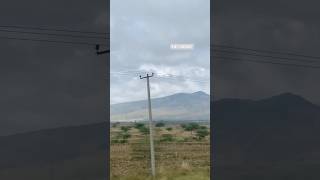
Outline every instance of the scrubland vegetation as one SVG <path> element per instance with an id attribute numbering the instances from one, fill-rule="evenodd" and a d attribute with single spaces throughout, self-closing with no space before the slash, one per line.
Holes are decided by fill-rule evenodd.
<path id="1" fill-rule="evenodd" d="M 154 124 L 154 136 L 156 167 L 156 179 L 163 180 L 178 180 L 182 179 L 195 180 L 206 180 L 210 179 L 210 129 L 208 123 L 196 123 L 192 122 L 188 123 L 174 123 L 158 122 Z M 110 151 L 111 180 L 131 180 L 152 179 L 150 176 L 150 161 L 149 130 L 148 123 L 114 123 L 111 128 L 110 143 L 111 141 Z"/>

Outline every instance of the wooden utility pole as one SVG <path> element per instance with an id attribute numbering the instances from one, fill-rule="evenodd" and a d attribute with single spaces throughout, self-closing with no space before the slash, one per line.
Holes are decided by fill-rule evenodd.
<path id="1" fill-rule="evenodd" d="M 140 76 L 140 79 L 147 79 L 147 86 L 148 100 L 149 118 L 149 124 L 150 146 L 151 164 L 151 172 L 153 177 L 155 177 L 155 159 L 154 150 L 153 133 L 153 128 L 152 115 L 151 104 L 150 91 L 150 87 L 149 78 L 152 77 L 153 77 L 154 73 L 152 73 L 152 75 L 147 74 L 147 76 L 143 77 Z"/>

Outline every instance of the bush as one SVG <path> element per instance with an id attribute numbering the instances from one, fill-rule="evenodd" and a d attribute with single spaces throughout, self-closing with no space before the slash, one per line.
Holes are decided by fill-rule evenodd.
<path id="1" fill-rule="evenodd" d="M 199 129 L 207 129 L 207 127 L 205 126 L 200 126 Z"/>
<path id="2" fill-rule="evenodd" d="M 149 129 L 147 127 L 143 126 L 144 127 L 139 128 L 139 131 L 143 134 L 145 135 L 149 134 Z"/>
<path id="3" fill-rule="evenodd" d="M 119 143 L 119 140 L 117 139 L 113 139 L 112 138 L 111 143 Z"/>
<path id="4" fill-rule="evenodd" d="M 189 123 L 188 126 L 193 130 L 199 129 L 200 125 L 199 127 L 199 124 L 195 123 Z"/>
<path id="5" fill-rule="evenodd" d="M 190 131 L 192 135 L 192 133 L 193 131 L 199 129 L 200 125 L 199 127 L 199 124 L 195 123 L 190 123 L 188 124 L 183 126 L 183 127 L 186 131 Z"/>
<path id="6" fill-rule="evenodd" d="M 127 143 L 129 141 L 126 139 L 122 139 L 118 142 L 123 143 Z"/>
<path id="7" fill-rule="evenodd" d="M 174 139 L 172 135 L 170 134 L 163 134 L 161 137 L 160 141 L 163 142 L 170 142 L 174 141 Z"/>
<path id="8" fill-rule="evenodd" d="M 122 126 L 121 129 L 123 132 L 127 132 L 132 128 L 129 126 Z"/>
<path id="9" fill-rule="evenodd" d="M 202 140 L 203 139 L 207 136 L 209 135 L 209 131 L 206 129 L 199 129 L 196 131 L 196 135 L 198 139 L 198 140 Z"/>
<path id="10" fill-rule="evenodd" d="M 138 129 L 145 127 L 145 124 L 141 123 L 135 123 L 134 126 L 137 130 Z"/>
<path id="11" fill-rule="evenodd" d="M 116 137 L 117 139 L 112 140 L 113 143 L 124 143 L 128 142 L 128 140 L 131 136 L 131 134 L 127 132 L 119 132 Z"/>
<path id="12" fill-rule="evenodd" d="M 164 127 L 165 125 L 165 123 L 161 122 L 158 123 L 157 122 L 155 126 L 158 127 Z"/>
<path id="13" fill-rule="evenodd" d="M 172 131 L 172 127 L 169 127 L 165 129 L 168 131 Z"/>
<path id="14" fill-rule="evenodd" d="M 175 141 L 180 142 L 186 142 L 190 141 L 190 138 L 186 137 L 177 137 L 176 136 Z"/>
<path id="15" fill-rule="evenodd" d="M 122 139 L 127 139 L 131 137 L 131 134 L 130 134 L 126 132 L 127 133 L 120 134 L 122 135 Z"/>

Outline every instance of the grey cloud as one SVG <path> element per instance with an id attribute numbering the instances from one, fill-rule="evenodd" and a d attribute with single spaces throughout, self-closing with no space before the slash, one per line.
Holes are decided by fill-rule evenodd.
<path id="1" fill-rule="evenodd" d="M 84 124 L 105 121 L 105 106 L 107 94 L 105 81 L 107 56 L 96 57 L 94 47 L 88 46 L 69 45 L 10 40 L 1 39 L 0 45 L 1 49 L 0 74 L 0 78 L 2 87 L 0 91 L 1 96 L 0 135 L 4 135 L 55 127 Z M 4 0 L 0 9 L 0 17 L 1 25 L 40 26 L 51 28 L 72 29 L 87 31 L 97 31 L 106 32 L 107 28 L 106 23 L 100 24 L 107 20 L 107 2 L 103 0 L 95 1 L 66 1 L 58 0 L 54 1 L 48 0 L 32 0 L 28 1 Z M 0 36 L 46 39 L 54 39 L 72 41 L 89 41 L 95 44 L 95 40 L 62 38 L 47 36 L 38 36 L 11 34 L 0 32 Z M 99 43 L 106 41 L 98 39 Z"/>
<path id="2" fill-rule="evenodd" d="M 317 55 L 319 51 L 318 47 L 320 40 L 319 34 L 320 26 L 318 19 L 320 14 L 316 7 L 319 5 L 319 1 L 293 1 L 289 0 L 279 1 L 253 1 L 247 0 L 243 1 L 229 0 L 216 0 L 214 4 L 213 12 L 214 16 L 212 27 L 213 27 L 213 40 L 214 44 L 223 44 L 232 46 L 288 52 L 294 52 L 300 54 Z M 290 92 L 299 94 L 317 103 L 320 103 L 320 98 L 318 94 L 320 87 L 314 78 L 320 76 L 320 71 L 316 69 L 310 69 L 282 66 L 271 65 L 242 62 L 225 62 L 216 59 L 213 66 L 215 85 L 215 97 L 218 99 L 226 97 L 251 98 L 260 98 L 284 92 Z M 258 59 L 254 57 L 237 56 L 249 59 Z"/>
<path id="3" fill-rule="evenodd" d="M 139 0 L 137 1 L 121 0 L 112 2 L 111 7 L 111 71 L 120 71 L 125 69 L 134 70 L 138 70 L 145 65 L 154 66 L 158 69 L 165 66 L 171 67 L 173 71 L 179 71 L 183 64 L 186 68 L 198 66 L 203 67 L 207 73 L 207 77 L 194 77 L 195 79 L 200 78 L 205 78 L 208 82 L 209 76 L 209 35 L 210 31 L 209 0 L 191 1 L 180 0 L 168 1 L 153 1 L 147 2 Z M 144 84 L 135 80 L 130 76 L 122 76 L 111 80 L 111 103 L 143 99 L 145 99 L 145 95 Z M 209 92 L 208 88 L 203 88 L 203 85 L 195 83 L 171 81 L 169 80 L 157 80 L 155 77 L 151 86 L 154 88 L 152 92 L 153 97 L 163 96 L 183 91 L 201 90 Z M 196 48 L 192 51 L 176 51 L 170 50 L 170 43 L 194 43 Z M 138 74 L 132 72 L 131 76 L 137 76 Z M 142 89 L 143 93 L 139 93 Z"/>

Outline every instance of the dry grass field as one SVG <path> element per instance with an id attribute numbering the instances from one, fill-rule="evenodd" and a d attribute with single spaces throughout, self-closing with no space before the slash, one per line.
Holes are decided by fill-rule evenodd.
<path id="1" fill-rule="evenodd" d="M 181 127 L 181 124 L 176 124 L 170 123 L 163 126 L 154 128 L 155 149 L 156 169 L 156 179 L 163 180 L 178 180 L 182 179 L 195 180 L 206 180 L 210 179 L 210 140 L 208 135 L 202 138 L 197 137 L 197 130 L 189 131 Z M 150 176 L 150 158 L 149 135 L 148 133 L 144 133 L 138 128 L 134 128 L 135 124 L 120 124 L 114 125 L 111 129 L 110 164 L 111 180 L 133 180 L 152 179 Z M 209 132 L 210 128 L 206 125 L 202 125 L 197 128 L 205 129 Z M 124 131 L 130 136 L 123 136 Z M 121 127 L 132 127 L 130 128 L 123 128 Z M 145 127 L 149 128 L 146 124 Z"/>

